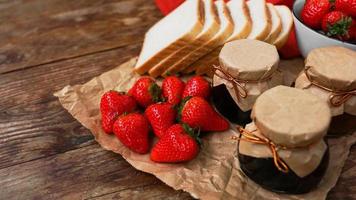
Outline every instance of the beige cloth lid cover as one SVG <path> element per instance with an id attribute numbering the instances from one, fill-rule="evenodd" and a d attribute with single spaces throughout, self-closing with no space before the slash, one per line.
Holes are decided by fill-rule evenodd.
<path id="1" fill-rule="evenodd" d="M 242 39 L 226 43 L 223 47 L 219 55 L 219 59 L 221 67 L 232 76 L 242 80 L 256 81 L 272 76 L 269 80 L 256 83 L 246 83 L 245 87 L 248 93 L 247 98 L 241 98 L 238 100 L 234 91 L 232 84 L 225 80 L 217 76 L 213 77 L 214 86 L 225 84 L 230 94 L 242 111 L 247 111 L 251 109 L 257 97 L 266 90 L 275 86 L 283 84 L 283 76 L 281 72 L 277 71 L 279 60 L 279 56 L 275 46 L 258 40 Z"/>
<path id="2" fill-rule="evenodd" d="M 223 47 L 219 55 L 220 65 L 231 75 L 240 79 L 245 80 L 257 80 L 262 79 L 269 76 L 276 71 L 278 67 L 279 57 L 276 47 L 267 43 L 256 40 L 242 39 L 226 43 Z"/>
<path id="3" fill-rule="evenodd" d="M 356 51 L 351 50 L 343 47 L 333 46 L 335 47 L 330 47 L 318 48 L 311 51 L 308 55 L 305 61 L 305 65 L 309 70 L 310 77 L 315 81 L 320 84 L 331 89 L 336 90 L 347 91 L 356 89 Z"/>
<path id="4" fill-rule="evenodd" d="M 282 86 L 277 86 L 263 93 L 256 101 L 252 111 L 253 124 L 249 128 L 255 129 L 276 144 L 287 147 L 287 150 L 279 150 L 278 153 L 291 169 L 298 175 L 302 177 L 312 172 L 319 164 L 325 152 L 326 148 L 323 138 L 326 134 L 331 118 L 330 111 L 327 104 L 314 95 L 299 89 Z M 255 144 L 248 142 L 242 141 L 240 143 L 240 153 L 258 157 L 273 157 L 267 145 Z"/>
<path id="5" fill-rule="evenodd" d="M 306 68 L 309 68 L 308 73 L 313 81 L 321 85 L 329 88 L 335 90 L 347 91 L 356 89 L 356 52 L 342 47 L 326 47 L 312 50 L 307 57 L 305 62 Z M 295 87 L 303 89 L 316 95 L 328 103 L 333 116 L 341 115 L 345 112 L 356 116 L 356 96 L 353 96 L 343 104 L 337 107 L 331 105 L 329 101 L 330 92 L 324 90 L 312 85 L 304 73 L 301 73 L 296 80 Z"/>

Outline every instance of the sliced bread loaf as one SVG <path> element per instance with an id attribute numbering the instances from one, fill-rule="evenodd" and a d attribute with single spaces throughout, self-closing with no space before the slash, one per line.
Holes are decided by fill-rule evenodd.
<path id="1" fill-rule="evenodd" d="M 203 29 L 190 44 L 187 45 L 175 52 L 149 70 L 149 74 L 154 77 L 165 74 L 169 67 L 174 66 L 180 63 L 184 63 L 184 58 L 192 52 L 193 52 L 202 46 L 206 43 L 219 31 L 220 25 L 217 12 L 215 8 L 213 0 L 203 0 L 204 7 L 205 13 L 205 21 Z"/>
<path id="2" fill-rule="evenodd" d="M 234 23 L 234 30 L 230 37 L 228 38 L 226 42 L 232 41 L 234 40 L 246 38 L 249 34 L 251 30 L 252 26 L 249 10 L 246 4 L 245 0 L 231 0 L 226 4 L 229 10 Z M 199 60 L 192 65 L 192 69 L 196 69 L 195 73 L 199 75 L 208 73 L 214 64 L 218 64 L 218 56 L 222 47 L 218 47 L 212 52 L 208 55 Z"/>
<path id="3" fill-rule="evenodd" d="M 174 52 L 192 42 L 202 30 L 204 25 L 204 8 L 201 0 L 187 0 L 172 12 L 152 26 L 146 34 L 144 41 L 143 46 L 134 70 L 138 73 L 141 74 L 145 73 L 162 60 Z"/>
<path id="4" fill-rule="evenodd" d="M 262 41 L 266 39 L 270 32 L 271 27 L 271 23 L 270 14 L 266 4 L 265 0 L 249 0 L 247 3 L 249 9 L 250 15 L 252 22 L 252 29 L 248 37 L 246 38 L 251 39 L 262 40 Z"/>
<path id="5" fill-rule="evenodd" d="M 226 4 L 223 0 L 218 0 L 214 2 L 216 3 L 215 4 L 218 12 L 220 23 L 221 24 L 219 32 L 212 38 L 210 42 L 214 48 L 213 51 L 224 44 L 229 38 L 233 32 L 234 30 L 234 25 L 230 13 Z M 188 66 L 181 71 L 181 72 L 185 73 L 189 73 L 195 71 L 197 65 L 186 65 Z M 201 57 L 199 58 L 201 59 L 211 59 L 215 55 L 211 52 Z"/>
<path id="6" fill-rule="evenodd" d="M 282 25 L 280 17 L 278 13 L 273 4 L 269 3 L 267 3 L 267 6 L 269 10 L 271 18 L 271 22 L 272 24 L 271 29 L 269 34 L 265 40 L 267 43 L 271 43 L 271 41 L 274 41 L 277 37 L 281 31 L 282 27 Z"/>
<path id="7" fill-rule="evenodd" d="M 280 16 L 280 17 L 282 24 L 282 29 L 279 34 L 275 40 L 270 42 L 272 44 L 273 44 L 279 49 L 284 46 L 284 45 L 287 41 L 293 26 L 293 17 L 291 12 L 289 8 L 286 6 L 280 5 L 282 6 L 275 6 L 275 8 Z"/>

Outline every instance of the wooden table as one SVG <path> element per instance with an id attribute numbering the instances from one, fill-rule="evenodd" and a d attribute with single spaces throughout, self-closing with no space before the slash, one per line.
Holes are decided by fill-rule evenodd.
<path id="1" fill-rule="evenodd" d="M 120 156 L 102 149 L 93 139 L 92 135 L 61 107 L 60 103 L 52 94 L 66 85 L 81 84 L 100 74 L 113 68 L 139 53 L 145 31 L 155 22 L 162 17 L 151 0 L 0 0 L 0 199 L 110 199 L 114 198 L 141 199 L 192 199 L 187 193 L 173 190 L 151 175 L 135 170 Z M 356 199 L 356 150 L 354 146 L 337 185 L 330 193 L 328 199 L 336 199 L 345 200 Z"/>

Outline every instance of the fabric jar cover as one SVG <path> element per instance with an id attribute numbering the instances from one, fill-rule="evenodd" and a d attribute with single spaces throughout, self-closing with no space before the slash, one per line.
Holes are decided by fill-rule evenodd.
<path id="1" fill-rule="evenodd" d="M 331 110 L 333 116 L 341 115 L 345 112 L 352 115 L 356 115 L 356 52 L 342 47 L 338 47 L 327 47 L 315 49 L 310 52 L 305 61 L 305 71 L 299 75 L 296 81 L 295 87 L 303 89 L 318 96 L 326 102 L 327 102 Z M 341 92 L 354 92 L 344 102 L 335 105 L 330 100 L 331 96 Z M 312 81 L 320 86 L 328 88 L 334 92 L 329 91 L 321 88 L 312 83 Z M 343 95 L 337 96 L 333 99 L 342 98 Z"/>
<path id="2" fill-rule="evenodd" d="M 258 96 L 267 90 L 278 85 L 283 85 L 283 77 L 282 72 L 277 70 L 279 62 L 279 56 L 275 46 L 256 40 L 242 39 L 226 43 L 223 47 L 219 55 L 220 71 L 215 68 L 215 73 L 213 77 L 213 87 L 221 84 L 225 84 L 231 96 L 242 111 L 246 111 L 251 110 L 254 103 Z M 244 88 L 238 88 L 241 93 L 243 89 L 247 93 L 245 97 L 239 97 L 235 90 L 233 81 L 229 81 L 225 74 L 236 80 Z M 220 70 L 224 71 L 224 75 Z"/>
<path id="3" fill-rule="evenodd" d="M 252 116 L 253 122 L 247 125 L 245 129 L 260 137 L 266 138 L 275 144 L 284 147 L 277 150 L 279 156 L 288 166 L 292 170 L 300 177 L 304 177 L 310 174 L 317 168 L 321 161 L 327 148 L 327 146 L 323 139 L 327 132 L 328 127 L 331 120 L 331 114 L 327 104 L 314 95 L 300 89 L 283 86 L 277 86 L 263 93 L 257 100 L 252 111 Z M 258 158 L 263 158 L 274 157 L 268 145 L 251 142 L 244 140 L 245 136 L 242 134 L 239 147 L 239 153 Z"/>

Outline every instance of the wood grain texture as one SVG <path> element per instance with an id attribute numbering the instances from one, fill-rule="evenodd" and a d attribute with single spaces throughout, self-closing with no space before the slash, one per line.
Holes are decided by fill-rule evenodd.
<path id="1" fill-rule="evenodd" d="M 77 122 L 63 109 L 58 101 L 53 95 L 54 92 L 69 84 L 74 84 L 83 83 L 95 76 L 114 67 L 130 58 L 138 53 L 139 49 L 139 45 L 132 45 L 126 47 L 101 53 L 85 56 L 78 58 L 14 72 L 5 74 L 0 76 L 0 93 L 4 98 L 0 98 L 0 168 L 1 168 L 62 152 L 85 145 L 87 141 L 93 139 L 92 135 Z"/>
<path id="2" fill-rule="evenodd" d="M 111 69 L 139 53 L 145 30 L 161 17 L 151 0 L 20 0 L 0 0 L 0 170 L 0 199 L 159 199 L 192 199 L 187 193 L 173 190 L 151 175 L 135 170 L 119 155 L 104 150 L 96 143 L 88 130 L 83 127 L 61 107 L 59 102 L 52 94 L 66 85 L 81 84 L 102 73 Z M 329 193 L 328 200 L 340 199 L 345 200 L 356 199 L 356 147 L 353 147 L 337 186 Z"/>
<path id="3" fill-rule="evenodd" d="M 8 177 L 0 180 L 2 199 L 101 199 L 116 198 L 120 197 L 128 199 L 153 198 L 168 198 L 175 199 L 190 198 L 187 194 L 181 192 L 177 192 L 169 188 L 159 181 L 153 176 L 133 169 L 126 161 L 116 154 L 105 151 L 98 144 L 94 144 L 53 156 L 31 162 L 31 164 L 25 163 L 11 167 L 11 170 L 5 168 L 0 171 L 0 177 Z"/>
<path id="4" fill-rule="evenodd" d="M 151 1 L 143 0 L 77 0 L 73 1 L 67 0 L 34 0 L 32 1 L 17 1 L 0 4 L 0 73 L 51 62 L 58 60 L 72 58 L 78 56 L 100 51 L 121 47 L 133 43 L 141 43 L 145 32 L 153 22 L 157 21 L 161 16 Z"/>

